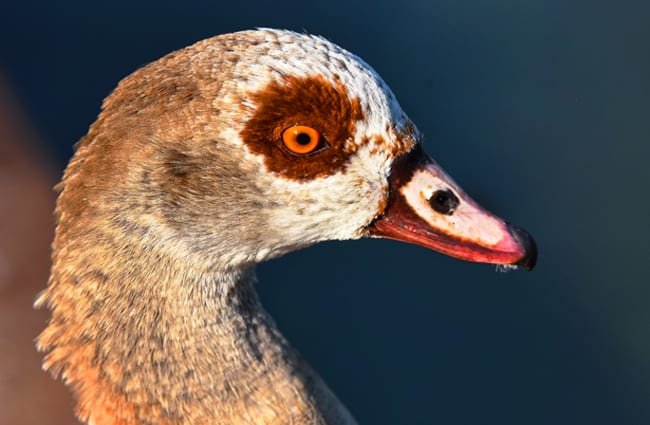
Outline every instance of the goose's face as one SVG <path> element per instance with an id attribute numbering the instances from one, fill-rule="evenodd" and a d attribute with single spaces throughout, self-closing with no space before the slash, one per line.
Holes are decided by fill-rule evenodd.
<path id="1" fill-rule="evenodd" d="M 120 85 L 126 87 L 144 79 L 159 99 L 185 103 L 159 108 L 163 113 L 147 125 L 146 137 L 156 142 L 147 144 L 127 172 L 164 200 L 147 206 L 147 226 L 172 231 L 176 242 L 191 251 L 228 257 L 230 263 L 255 262 L 324 240 L 383 236 L 423 245 L 463 259 L 504 264 L 534 265 L 534 246 L 529 236 L 479 208 L 419 147 L 420 135 L 382 79 L 361 59 L 321 38 L 284 31 L 259 30 L 207 40 L 162 60 L 156 72 L 141 70 Z M 183 94 L 181 81 L 201 81 L 187 94 Z M 108 99 L 105 105 L 105 122 L 110 108 L 121 103 Z M 169 63 L 182 68 L 170 74 Z M 134 108 L 130 116 L 145 113 Z"/>
<path id="2" fill-rule="evenodd" d="M 244 161 L 255 171 L 252 175 L 255 186 L 266 194 L 265 225 L 272 234 L 266 233 L 265 241 L 276 241 L 275 252 L 325 240 L 358 238 L 367 234 L 367 226 L 385 210 L 389 195 L 389 177 L 391 165 L 396 158 L 411 150 L 418 142 L 417 130 L 402 110 L 388 87 L 372 69 L 358 58 L 323 39 L 289 33 L 269 33 L 271 40 L 278 36 L 281 40 L 255 45 L 242 58 L 233 71 L 235 78 L 229 80 L 230 87 L 241 98 L 228 105 L 235 110 L 229 115 L 228 138 L 241 147 Z"/>

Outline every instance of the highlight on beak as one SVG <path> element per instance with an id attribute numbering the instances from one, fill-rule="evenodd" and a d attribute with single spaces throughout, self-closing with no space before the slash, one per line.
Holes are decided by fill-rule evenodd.
<path id="1" fill-rule="evenodd" d="M 533 238 L 522 229 L 508 223 L 486 211 L 470 198 L 418 145 L 412 151 L 397 159 L 391 169 L 388 205 L 382 214 L 368 226 L 368 235 L 376 237 L 384 237 L 411 243 L 430 248 L 453 257 L 469 261 L 522 266 L 531 271 L 535 265 L 537 257 L 537 249 Z"/>

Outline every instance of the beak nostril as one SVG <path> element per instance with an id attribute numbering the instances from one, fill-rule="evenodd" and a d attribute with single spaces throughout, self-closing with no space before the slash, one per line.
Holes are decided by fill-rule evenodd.
<path id="1" fill-rule="evenodd" d="M 439 190 L 434 192 L 429 200 L 429 205 L 437 212 L 446 215 L 452 215 L 459 203 L 459 199 L 452 191 L 448 190 Z"/>

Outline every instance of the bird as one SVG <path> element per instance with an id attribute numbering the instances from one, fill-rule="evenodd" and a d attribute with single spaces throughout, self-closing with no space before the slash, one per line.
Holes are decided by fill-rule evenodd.
<path id="1" fill-rule="evenodd" d="M 288 424 L 356 424 L 351 413 L 285 338 L 261 304 L 254 287 L 256 264 L 323 241 L 365 238 L 388 238 L 420 245 L 465 260 L 533 269 L 538 255 L 534 240 L 527 232 L 486 211 L 468 196 L 422 148 L 422 136 L 381 77 L 360 58 L 320 36 L 275 29 L 261 28 L 214 36 L 172 53 L 133 72 L 104 100 L 98 117 L 79 141 L 59 183 L 49 284 L 36 299 L 35 307 L 50 309 L 50 319 L 37 340 L 37 349 L 44 353 L 43 368 L 65 382 L 76 398 L 75 411 L 80 421 L 89 425 Z"/>

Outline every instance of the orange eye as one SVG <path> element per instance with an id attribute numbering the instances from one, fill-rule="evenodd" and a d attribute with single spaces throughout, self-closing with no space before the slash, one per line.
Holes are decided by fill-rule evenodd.
<path id="1" fill-rule="evenodd" d="M 306 126 L 297 125 L 285 129 L 282 134 L 282 141 L 285 147 L 292 153 L 298 155 L 304 155 L 312 153 L 321 145 L 321 136 L 319 132 L 313 128 Z"/>

